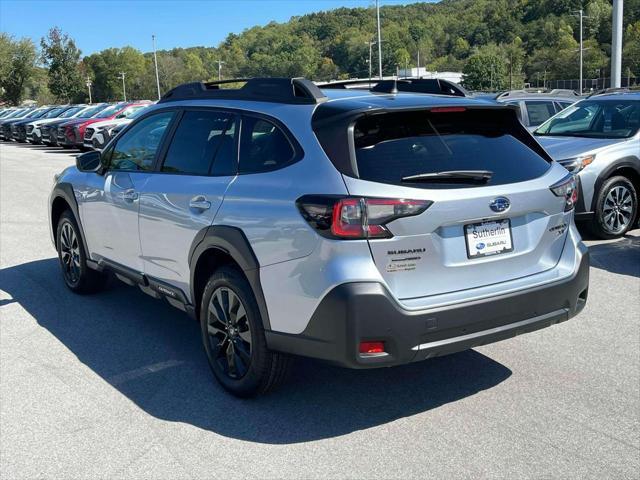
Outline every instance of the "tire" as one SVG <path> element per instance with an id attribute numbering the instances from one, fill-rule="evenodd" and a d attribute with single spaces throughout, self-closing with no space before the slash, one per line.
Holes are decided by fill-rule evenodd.
<path id="1" fill-rule="evenodd" d="M 636 190 L 631 181 L 625 177 L 621 176 L 615 176 L 605 181 L 599 190 L 596 202 L 594 216 L 591 222 L 590 229 L 594 235 L 602 239 L 612 239 L 620 237 L 626 234 L 634 226 L 638 213 L 638 198 Z"/>
<path id="2" fill-rule="evenodd" d="M 75 293 L 81 294 L 94 293 L 104 288 L 107 278 L 106 274 L 90 269 L 87 265 L 86 260 L 87 256 L 83 244 L 79 227 L 71 211 L 67 210 L 61 214 L 56 231 L 56 243 L 58 252 L 58 256 L 64 280 L 67 287 Z"/>
<path id="3" fill-rule="evenodd" d="M 224 266 L 215 271 L 205 286 L 200 307 L 200 320 L 203 343 L 210 367 L 219 383 L 229 392 L 238 397 L 247 398 L 266 393 L 274 388 L 286 378 L 290 365 L 290 357 L 267 349 L 262 321 L 252 289 L 241 271 L 234 267 Z"/>

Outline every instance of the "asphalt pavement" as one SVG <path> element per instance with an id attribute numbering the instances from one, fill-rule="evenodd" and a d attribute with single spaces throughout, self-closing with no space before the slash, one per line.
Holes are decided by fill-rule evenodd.
<path id="1" fill-rule="evenodd" d="M 47 199 L 55 173 L 72 164 L 77 153 L 44 147 L 0 144 L 0 477 L 4 479 L 185 478 L 536 478 L 639 478 L 640 466 L 640 229 L 617 241 L 587 241 L 593 256 L 588 304 L 581 315 L 563 324 L 466 352 L 392 369 L 349 371 L 300 358 L 287 384 L 271 395 L 252 400 L 238 400 L 225 393 L 212 378 L 200 341 L 198 326 L 183 313 L 132 288 L 115 282 L 106 292 L 90 296 L 75 296 L 63 286 L 47 225 Z"/>

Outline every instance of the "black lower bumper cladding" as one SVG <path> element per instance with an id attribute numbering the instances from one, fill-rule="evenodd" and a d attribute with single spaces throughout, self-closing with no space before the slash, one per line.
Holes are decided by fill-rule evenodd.
<path id="1" fill-rule="evenodd" d="M 587 301 L 589 277 L 589 253 L 583 256 L 578 272 L 570 279 L 527 290 L 458 305 L 420 311 L 403 310 L 380 283 L 352 283 L 340 285 L 327 294 L 321 302 L 304 332 L 298 336 L 270 331 L 266 332 L 269 349 L 321 359 L 349 368 L 367 368 L 397 365 L 465 350 L 550 326 L 576 316 L 584 307 Z M 364 356 L 359 355 L 359 344 L 363 341 L 384 341 L 386 355 Z"/>

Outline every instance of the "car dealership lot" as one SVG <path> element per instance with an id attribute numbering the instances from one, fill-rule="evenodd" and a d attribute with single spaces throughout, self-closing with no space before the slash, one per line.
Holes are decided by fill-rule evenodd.
<path id="1" fill-rule="evenodd" d="M 197 325 L 172 307 L 116 282 L 106 293 L 81 298 L 64 288 L 47 227 L 47 197 L 55 174 L 73 162 L 74 153 L 46 147 L 1 144 L 0 155 L 0 477 L 4 478 L 92 478 L 96 477 L 195 478 L 427 477 L 593 477 L 636 478 L 640 463 L 640 230 L 614 242 L 589 241 L 592 257 L 590 296 L 585 312 L 570 321 L 551 328 L 459 354 L 392 369 L 353 372 L 301 359 L 288 382 L 271 395 L 244 402 L 224 393 L 208 371 Z"/>

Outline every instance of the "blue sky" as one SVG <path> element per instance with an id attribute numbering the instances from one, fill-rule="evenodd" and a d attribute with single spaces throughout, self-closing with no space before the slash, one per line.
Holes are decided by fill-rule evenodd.
<path id="1" fill-rule="evenodd" d="M 169 49 L 174 47 L 215 46 L 230 33 L 239 33 L 252 26 L 266 24 L 271 21 L 284 22 L 292 16 L 342 7 L 366 7 L 374 5 L 375 0 L 130 0 L 0 0 L 0 30 L 16 37 L 30 37 L 38 44 L 40 39 L 52 26 L 57 25 L 73 37 L 85 56 L 106 48 L 130 45 L 143 51 L 151 51 L 151 35 L 156 33 L 158 49 Z M 392 5 L 414 3 L 419 0 L 381 0 L 381 5 Z"/>

